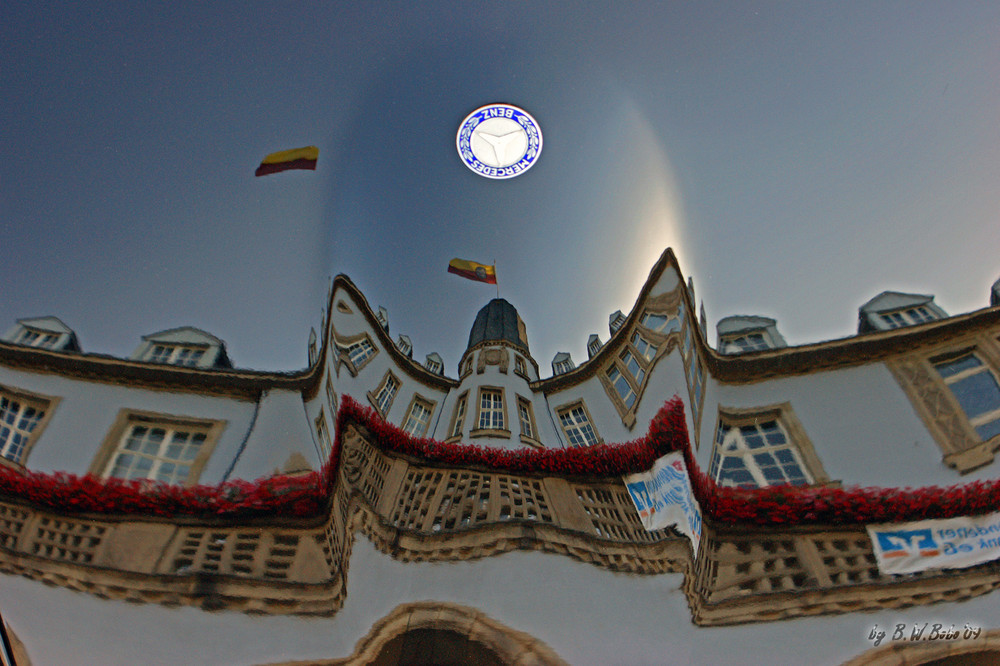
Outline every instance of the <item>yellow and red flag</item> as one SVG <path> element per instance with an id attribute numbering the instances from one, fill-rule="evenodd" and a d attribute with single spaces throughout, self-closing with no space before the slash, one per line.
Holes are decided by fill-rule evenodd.
<path id="1" fill-rule="evenodd" d="M 450 261 L 447 271 L 471 280 L 493 284 L 497 284 L 495 266 L 491 265 L 485 265 L 470 261 L 455 258 Z"/>
<path id="2" fill-rule="evenodd" d="M 301 148 L 281 151 L 270 154 L 265 157 L 255 172 L 255 176 L 262 176 L 294 169 L 315 170 L 317 164 L 319 149 L 313 145 Z"/>

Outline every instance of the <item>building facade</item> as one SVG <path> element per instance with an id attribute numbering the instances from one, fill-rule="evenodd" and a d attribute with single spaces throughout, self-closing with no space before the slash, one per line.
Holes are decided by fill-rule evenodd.
<path id="1" fill-rule="evenodd" d="M 15 663 L 217 663 L 266 664 L 417 663 L 730 664 L 748 663 L 952 663 L 1000 655 L 997 561 L 899 574 L 882 571 L 867 525 L 989 513 L 1000 496 L 1000 310 L 991 287 L 992 306 L 950 318 L 928 296 L 885 292 L 860 307 L 857 337 L 789 347 L 770 318 L 742 314 L 720 321 L 715 349 L 670 249 L 653 268 L 631 311 L 610 316 L 607 342 L 592 334 L 585 363 L 557 353 L 545 378 L 530 351 L 527 327 L 512 304 L 495 298 L 478 312 L 454 377 L 436 354 L 414 361 L 410 338 L 392 339 L 385 309 L 373 309 L 348 277 L 333 280 L 321 333 L 310 342 L 309 368 L 283 374 L 235 369 L 221 340 L 194 328 L 180 328 L 147 335 L 129 360 L 85 353 L 70 328 L 53 317 L 19 320 L 0 342 L 0 603 Z M 671 527 L 646 530 L 623 478 L 644 454 L 683 451 L 704 519 L 699 543 Z M 933 496 L 907 489 L 954 486 Z"/>

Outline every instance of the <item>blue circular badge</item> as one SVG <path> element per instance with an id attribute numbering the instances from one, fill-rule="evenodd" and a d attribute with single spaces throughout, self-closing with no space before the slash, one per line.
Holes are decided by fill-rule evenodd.
<path id="1" fill-rule="evenodd" d="M 519 175 L 528 169 L 537 161 L 542 149 L 542 135 L 538 124 L 533 117 L 523 110 L 513 105 L 497 103 L 480 107 L 467 116 L 460 126 L 457 137 L 457 149 L 462 160 L 471 170 L 484 177 L 495 179 L 508 179 Z"/>

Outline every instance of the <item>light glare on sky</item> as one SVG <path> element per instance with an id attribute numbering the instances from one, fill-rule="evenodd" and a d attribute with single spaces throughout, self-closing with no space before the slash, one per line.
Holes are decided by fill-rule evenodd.
<path id="1" fill-rule="evenodd" d="M 991 2 L 773 3 L 631 3 L 619 8 L 590 3 L 89 3 L 75 7 L 10 1 L 0 12 L 0 151 L 0 246 L 3 252 L 0 330 L 27 316 L 56 315 L 77 331 L 85 351 L 127 356 L 147 333 L 182 325 L 195 325 L 225 339 L 236 366 L 285 371 L 304 367 L 309 327 L 318 327 L 330 275 L 345 271 L 374 306 L 388 307 L 392 335 L 408 334 L 418 360 L 437 350 L 453 375 L 476 312 L 496 291 L 445 273 L 452 256 L 497 265 L 501 294 L 519 308 L 543 376 L 555 351 L 570 351 L 579 364 L 590 332 L 606 340 L 608 314 L 630 308 L 655 259 L 672 244 L 708 313 L 711 343 L 717 319 L 736 313 L 771 315 L 792 345 L 853 334 L 858 306 L 885 289 L 930 293 L 952 315 L 982 307 L 1000 270 L 1000 123 L 1000 4 Z M 517 104 L 541 123 L 544 153 L 530 172 L 508 181 L 487 181 L 464 168 L 453 146 L 458 125 L 469 112 L 492 101 Z M 319 169 L 254 179 L 253 170 L 268 152 L 312 144 L 320 147 Z"/>

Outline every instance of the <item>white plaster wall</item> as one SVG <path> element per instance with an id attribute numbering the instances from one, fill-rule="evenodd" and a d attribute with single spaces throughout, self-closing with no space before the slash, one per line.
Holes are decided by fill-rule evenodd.
<path id="1" fill-rule="evenodd" d="M 727 627 L 696 627 L 691 621 L 680 574 L 644 576 L 611 572 L 557 555 L 521 551 L 475 561 L 452 563 L 400 563 L 376 551 L 364 538 L 356 539 L 349 569 L 348 593 L 344 608 L 332 617 L 251 616 L 232 612 L 208 613 L 187 607 L 174 608 L 109 601 L 15 577 L 2 577 L 0 608 L 36 666 L 75 664 L 263 664 L 286 660 L 325 659 L 348 656 L 374 623 L 400 604 L 419 601 L 445 601 L 479 608 L 494 620 L 541 639 L 568 663 L 584 666 L 615 664 L 839 664 L 873 647 L 869 635 L 876 624 L 881 628 L 927 622 L 962 628 L 967 623 L 989 630 L 998 626 L 1000 599 L 995 593 L 962 602 L 895 610 L 814 617 Z"/>
<path id="2" fill-rule="evenodd" d="M 230 479 L 244 479 L 251 480 L 274 474 L 276 470 L 280 471 L 291 455 L 298 452 L 317 468 L 319 455 L 315 445 L 314 434 L 307 416 L 300 391 L 271 390 L 262 397 L 255 424 L 247 439 L 245 448 L 233 469 Z"/>
<path id="3" fill-rule="evenodd" d="M 172 416 L 225 421 L 225 427 L 198 482 L 210 484 L 217 483 L 227 469 L 250 425 L 255 403 L 231 398 L 146 389 L 78 380 L 51 374 L 25 372 L 0 366 L 0 384 L 48 396 L 61 398 L 45 428 L 41 432 L 26 461 L 26 467 L 41 472 L 64 471 L 80 474 L 85 473 L 122 409 L 149 411 Z"/>
<path id="4" fill-rule="evenodd" d="M 699 462 L 707 470 L 719 407 L 758 407 L 789 401 L 831 479 L 844 481 L 845 485 L 895 486 L 949 485 L 997 477 L 1000 466 L 997 462 L 963 476 L 943 463 L 941 450 L 916 413 L 912 404 L 883 363 L 862 366 L 743 385 L 715 385 L 706 397 Z"/>

